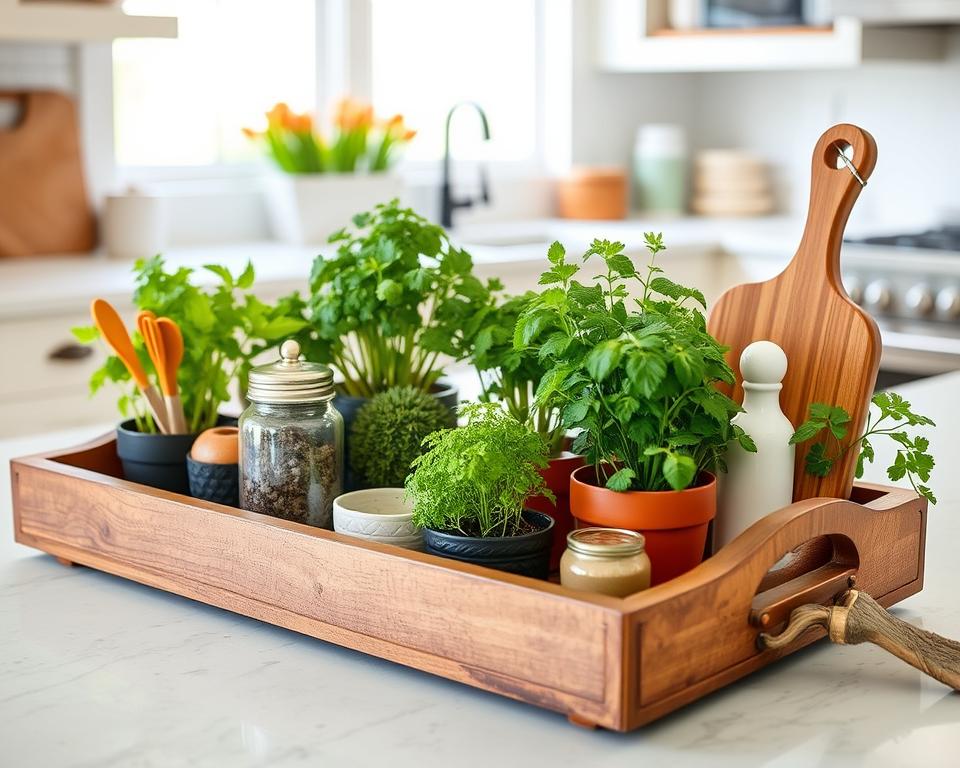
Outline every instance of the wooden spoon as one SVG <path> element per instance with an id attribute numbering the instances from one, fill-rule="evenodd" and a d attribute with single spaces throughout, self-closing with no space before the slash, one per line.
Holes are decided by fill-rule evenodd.
<path id="1" fill-rule="evenodd" d="M 161 432 L 168 432 L 166 420 L 163 415 L 165 410 L 163 401 L 155 386 L 151 385 L 137 355 L 124 323 L 113 306 L 101 297 L 91 302 L 91 314 L 95 324 L 103 338 L 121 360 L 134 380 L 138 388 L 143 394 L 154 418 Z"/>
<path id="2" fill-rule="evenodd" d="M 177 374 L 184 355 L 184 345 L 181 331 L 176 322 L 167 317 L 159 317 L 155 322 L 162 344 L 164 361 L 161 382 L 161 388 L 164 393 L 169 421 L 173 430 L 178 433 L 185 433 L 187 430 L 185 417 L 178 389 Z"/>
<path id="3" fill-rule="evenodd" d="M 810 403 L 820 402 L 843 407 L 850 416 L 849 437 L 854 437 L 864 425 L 879 366 L 882 340 L 875 320 L 849 298 L 840 279 L 840 250 L 844 228 L 853 206 L 877 161 L 877 147 L 871 134 L 855 125 L 841 124 L 828 129 L 820 138 L 813 152 L 811 193 L 806 225 L 797 252 L 783 272 L 769 281 L 733 287 L 720 298 L 709 319 L 709 331 L 722 343 L 731 347 L 726 357 L 740 380 L 738 361 L 745 346 L 761 338 L 775 342 L 786 352 L 789 365 L 783 384 L 781 407 L 795 427 L 806 420 Z M 803 445 L 796 453 L 793 501 L 817 497 L 849 498 L 858 451 L 849 449 L 825 479 L 806 473 L 804 459 L 809 446 Z M 738 384 L 734 394 L 738 400 L 743 396 Z"/>

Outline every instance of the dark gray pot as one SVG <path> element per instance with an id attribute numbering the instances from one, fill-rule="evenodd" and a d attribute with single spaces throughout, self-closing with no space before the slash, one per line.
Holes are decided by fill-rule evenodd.
<path id="1" fill-rule="evenodd" d="M 117 452 L 122 464 L 125 479 L 153 487 L 177 493 L 189 494 L 189 485 L 185 459 L 199 433 L 168 435 L 137 432 L 135 421 L 131 419 L 120 424 L 117 429 Z"/>
<path id="2" fill-rule="evenodd" d="M 196 461 L 187 454 L 186 461 L 188 474 L 190 494 L 194 497 L 235 507 L 239 507 L 239 464 L 215 464 Z"/>
<path id="3" fill-rule="evenodd" d="M 345 395 L 338 392 L 333 402 L 334 407 L 339 411 L 343 418 L 344 424 L 344 492 L 363 489 L 364 485 L 351 469 L 350 456 L 350 446 L 353 424 L 359 409 L 368 402 L 369 398 Z M 432 389 L 431 394 L 455 412 L 459 402 L 459 390 L 449 379 L 440 378 Z"/>
<path id="4" fill-rule="evenodd" d="M 484 566 L 508 572 L 545 580 L 549 574 L 549 566 L 554 520 L 546 514 L 524 509 L 523 518 L 537 526 L 540 530 L 522 536 L 506 537 L 468 537 L 454 533 L 424 529 L 424 539 L 426 551 L 439 556 Z"/>

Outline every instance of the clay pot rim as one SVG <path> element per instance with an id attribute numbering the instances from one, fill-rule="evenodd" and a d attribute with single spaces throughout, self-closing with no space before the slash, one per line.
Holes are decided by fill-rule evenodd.
<path id="1" fill-rule="evenodd" d="M 667 489 L 654 491 L 640 490 L 614 491 L 594 482 L 589 482 L 578 476 L 585 470 L 595 471 L 594 465 L 587 464 L 575 470 L 571 475 L 571 481 L 592 489 L 628 496 L 638 494 L 648 495 L 655 494 L 692 494 L 701 493 L 716 485 L 717 477 L 715 473 L 705 470 L 699 472 L 696 483 L 681 490 Z"/>

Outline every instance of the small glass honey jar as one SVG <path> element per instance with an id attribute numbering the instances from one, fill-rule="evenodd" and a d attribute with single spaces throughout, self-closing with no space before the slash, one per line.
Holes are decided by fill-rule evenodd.
<path id="1" fill-rule="evenodd" d="M 642 534 L 631 530 L 593 527 L 571 531 L 567 538 L 567 547 L 560 561 L 561 584 L 573 590 L 586 591 L 617 597 L 623 597 L 646 589 L 650 586 L 651 572 L 651 562 L 645 551 L 645 541 Z"/>

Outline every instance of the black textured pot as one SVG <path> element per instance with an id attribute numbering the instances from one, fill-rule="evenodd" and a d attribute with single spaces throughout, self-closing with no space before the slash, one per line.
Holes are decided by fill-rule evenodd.
<path id="1" fill-rule="evenodd" d="M 117 452 L 122 464 L 125 479 L 153 487 L 178 493 L 189 494 L 189 485 L 186 463 L 186 457 L 199 433 L 169 435 L 154 433 L 142 433 L 136 430 L 135 421 L 131 419 L 120 424 L 117 429 Z M 216 426 L 237 426 L 237 418 L 219 415 Z"/>
<path id="2" fill-rule="evenodd" d="M 239 508 L 239 464 L 215 464 L 196 461 L 188 454 L 186 458 L 190 496 Z"/>
<path id="3" fill-rule="evenodd" d="M 333 402 L 334 407 L 339 411 L 343 418 L 344 424 L 344 492 L 363 489 L 364 485 L 351 469 L 350 456 L 350 446 L 353 423 L 360 408 L 368 402 L 369 398 L 346 395 L 338 392 Z M 459 402 L 459 390 L 450 380 L 441 378 L 434 385 L 431 390 L 431 394 L 450 409 L 455 411 Z"/>
<path id="4" fill-rule="evenodd" d="M 467 537 L 453 533 L 424 529 L 424 539 L 426 551 L 436 555 L 530 577 L 544 579 L 548 577 L 554 520 L 546 514 L 524 509 L 524 519 L 538 527 L 537 531 L 519 536 L 507 537 Z"/>
<path id="5" fill-rule="evenodd" d="M 125 479 L 153 487 L 184 494 L 190 493 L 185 459 L 198 433 L 172 435 L 143 433 L 136 430 L 135 421 L 131 419 L 120 424 L 117 429 L 117 452 L 122 464 Z"/>

